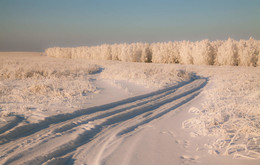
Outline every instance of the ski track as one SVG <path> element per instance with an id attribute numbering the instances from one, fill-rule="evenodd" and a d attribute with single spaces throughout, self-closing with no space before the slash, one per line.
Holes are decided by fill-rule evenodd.
<path id="1" fill-rule="evenodd" d="M 171 111 L 187 103 L 199 94 L 207 82 L 206 78 L 197 77 L 187 82 L 183 82 L 177 85 L 160 90 L 147 94 L 100 106 L 79 110 L 72 113 L 53 116 L 46 119 L 38 123 L 27 123 L 25 120 L 18 116 L 6 127 L 0 130 L 0 164 L 50 164 L 73 164 L 74 160 L 72 158 L 76 150 L 87 144 L 93 151 L 97 150 L 96 156 L 93 160 L 92 164 L 101 164 L 104 153 L 106 149 L 111 142 L 119 137 L 127 135 L 143 125 L 159 118 Z"/>

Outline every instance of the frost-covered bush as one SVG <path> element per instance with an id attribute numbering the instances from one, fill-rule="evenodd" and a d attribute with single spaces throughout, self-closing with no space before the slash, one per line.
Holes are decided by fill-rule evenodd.
<path id="1" fill-rule="evenodd" d="M 251 37 L 248 41 L 242 40 L 238 43 L 238 65 L 243 66 L 259 66 L 260 60 L 260 53 L 259 55 L 260 47 L 260 43 L 252 38 Z M 257 63 L 258 61 L 258 65 Z"/>
<path id="2" fill-rule="evenodd" d="M 155 63 L 179 63 L 180 58 L 179 55 L 180 55 L 179 50 L 179 46 L 178 42 L 170 42 L 166 43 L 155 43 L 151 45 L 151 47 L 152 53 L 151 51 L 152 57 L 152 62 Z"/>
<path id="3" fill-rule="evenodd" d="M 179 41 L 164 43 L 154 43 L 150 44 L 146 43 L 118 44 L 110 45 L 106 44 L 98 46 L 87 47 L 65 48 L 61 48 L 57 47 L 45 49 L 45 53 L 51 57 L 74 58 L 84 58 L 94 60 L 117 60 L 127 62 L 142 62 L 165 63 L 195 64 L 198 65 L 221 65 L 244 66 L 260 66 L 260 41 L 251 38 L 248 40 L 243 40 L 237 41 L 230 38 L 225 41 L 214 41 L 204 40 L 195 42 L 185 41 Z"/>
<path id="4" fill-rule="evenodd" d="M 118 44 L 108 45 L 106 44 L 98 46 L 88 47 L 66 48 L 58 48 L 60 47 L 50 48 L 46 49 L 45 52 L 48 56 L 52 57 L 73 58 L 84 58 L 94 60 L 117 60 L 127 62 L 151 62 L 151 56 L 150 45 L 146 43 L 133 43 L 131 44 Z"/>
<path id="5" fill-rule="evenodd" d="M 188 41 L 184 41 L 181 43 L 180 54 L 180 63 L 183 64 L 193 64 L 193 58 L 192 53 L 193 45 L 194 43 Z"/>
<path id="6" fill-rule="evenodd" d="M 215 52 L 214 48 L 211 44 L 209 40 L 202 40 L 204 41 L 196 42 L 192 48 L 193 48 L 192 54 L 193 64 L 200 65 L 213 65 L 214 63 L 215 56 Z"/>
<path id="7" fill-rule="evenodd" d="M 238 52 L 237 41 L 235 41 L 229 38 L 228 40 L 224 42 L 218 47 L 216 59 L 215 63 L 218 65 L 228 65 L 237 66 L 238 64 Z"/>

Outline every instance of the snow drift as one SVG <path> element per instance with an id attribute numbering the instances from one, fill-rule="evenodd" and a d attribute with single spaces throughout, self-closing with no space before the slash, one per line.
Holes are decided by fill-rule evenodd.
<path id="1" fill-rule="evenodd" d="M 59 47 L 49 48 L 45 50 L 46 55 L 52 57 L 75 58 L 83 58 L 95 60 L 117 60 L 127 62 L 142 62 L 165 63 L 196 64 L 194 65 L 221 65 L 244 66 L 260 66 L 260 41 L 251 38 L 248 40 L 243 40 L 237 41 L 230 38 L 228 40 L 222 41 L 214 41 L 204 40 L 195 42 L 185 41 L 179 41 L 163 43 L 154 43 L 150 44 L 146 43 L 118 44 L 110 45 L 106 44 L 98 46 L 89 47 L 63 48 Z"/>

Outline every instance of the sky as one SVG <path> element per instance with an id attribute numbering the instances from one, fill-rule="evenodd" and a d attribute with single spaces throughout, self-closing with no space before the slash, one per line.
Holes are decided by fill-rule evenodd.
<path id="1" fill-rule="evenodd" d="M 186 40 L 194 41 L 206 39 L 213 40 L 223 40 L 230 37 L 236 40 L 253 38 L 260 40 L 260 0 L 0 0 L 0 51 L 42 51 L 49 47 L 59 46 L 63 47 L 90 46 L 104 44 L 142 42 L 162 42 Z"/>

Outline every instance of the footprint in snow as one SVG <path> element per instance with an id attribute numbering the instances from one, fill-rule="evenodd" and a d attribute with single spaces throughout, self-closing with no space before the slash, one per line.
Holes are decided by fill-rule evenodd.
<path id="1" fill-rule="evenodd" d="M 190 146 L 190 142 L 186 140 L 182 141 L 184 140 L 180 140 L 176 139 L 175 141 L 176 143 L 181 145 L 185 148 L 188 148 Z"/>
<path id="2" fill-rule="evenodd" d="M 183 164 L 198 163 L 198 159 L 201 157 L 197 156 L 183 155 L 179 157 L 181 158 L 179 159 L 182 159 Z"/>

